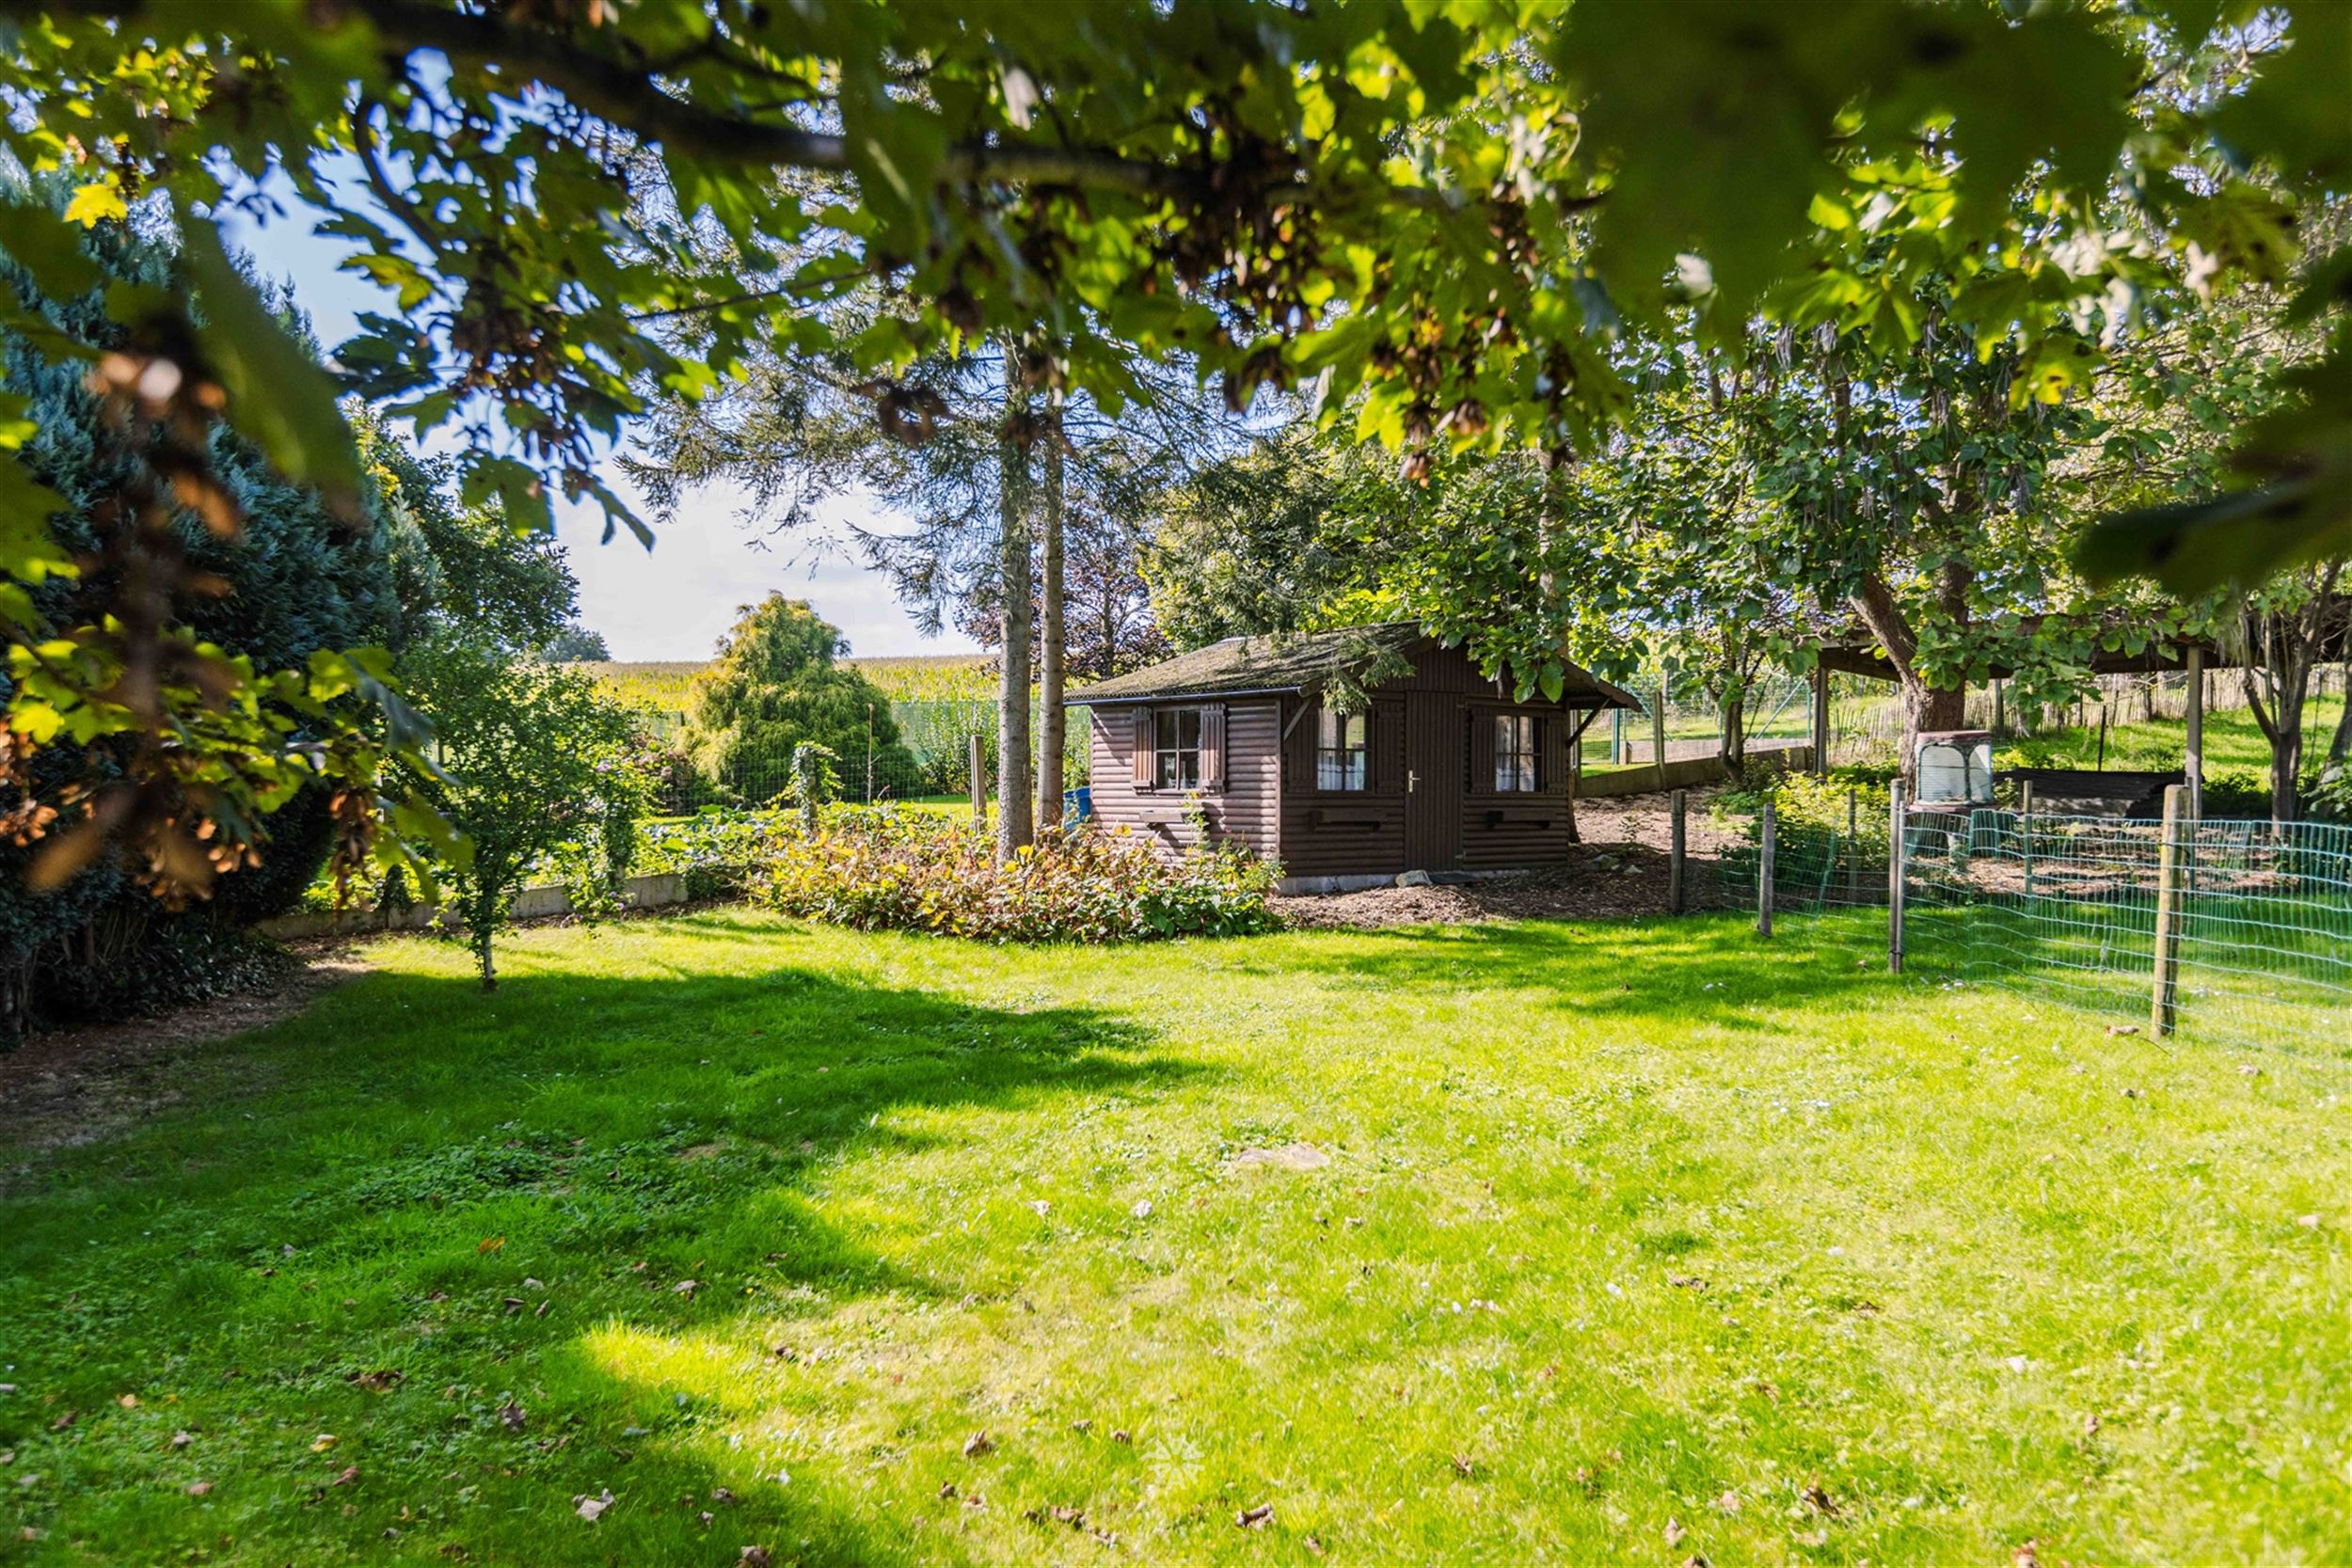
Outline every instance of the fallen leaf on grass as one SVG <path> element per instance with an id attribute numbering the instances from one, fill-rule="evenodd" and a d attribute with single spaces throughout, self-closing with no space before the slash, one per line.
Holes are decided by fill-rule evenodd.
<path id="1" fill-rule="evenodd" d="M 509 1402 L 501 1407 L 498 1413 L 501 1421 L 508 1431 L 520 1433 L 526 1427 L 526 1412 L 519 1404 Z"/>
<path id="2" fill-rule="evenodd" d="M 745 1568 L 771 1568 L 772 1561 L 771 1555 L 764 1545 L 752 1544 L 742 1547 L 739 1560 Z"/>
<path id="3" fill-rule="evenodd" d="M 518 1315 L 527 1304 L 522 1298 L 509 1296 L 502 1298 L 502 1308 L 507 1315 Z"/>
<path id="4" fill-rule="evenodd" d="M 1025 1519 L 1033 1524 L 1043 1525 L 1051 1522 L 1070 1525 L 1073 1529 L 1083 1529 L 1085 1526 L 1085 1515 L 1082 1509 L 1068 1504 L 1028 1509 L 1024 1515 Z"/>
<path id="5" fill-rule="evenodd" d="M 1669 1283 L 1671 1287 L 1704 1291 L 1707 1288 L 1707 1282 L 1703 1277 L 1692 1275 L 1669 1275 Z"/>
<path id="6" fill-rule="evenodd" d="M 347 1374 L 346 1381 L 369 1391 L 380 1394 L 389 1392 L 405 1381 L 405 1374 L 396 1370 L 380 1369 L 373 1370 Z"/>
<path id="7" fill-rule="evenodd" d="M 709 1495 L 709 1500 L 716 1505 L 732 1505 L 738 1501 L 737 1496 L 728 1488 L 722 1486 L 713 1489 Z"/>
<path id="8" fill-rule="evenodd" d="M 127 1410 L 138 1408 L 139 1401 L 135 1393 L 125 1393 L 118 1397 L 117 1402 L 122 1408 Z"/>
<path id="9" fill-rule="evenodd" d="M 1808 1532 L 1797 1532 L 1794 1538 L 1799 1544 L 1811 1548 L 1820 1548 L 1827 1545 L 1829 1539 L 1829 1533 L 1825 1528 Z"/>
<path id="10" fill-rule="evenodd" d="M 977 1459 L 992 1451 L 995 1446 L 986 1431 L 974 1433 L 962 1445 L 962 1454 L 967 1459 Z"/>
<path id="11" fill-rule="evenodd" d="M 597 1497 L 583 1495 L 576 1496 L 574 1499 L 578 1515 L 584 1520 L 594 1523 L 617 1501 L 608 1487 Z"/>
<path id="12" fill-rule="evenodd" d="M 1717 1500 L 1718 1508 L 1727 1513 L 1737 1513 L 1740 1505 L 1740 1499 L 1735 1490 L 1726 1489 Z"/>
<path id="13" fill-rule="evenodd" d="M 2012 1549 L 2011 1560 L 2013 1568 L 2039 1568 L 2038 1544 L 2035 1539 L 2030 1538 Z"/>
<path id="14" fill-rule="evenodd" d="M 79 1418 L 76 1412 L 69 1410 L 58 1417 L 51 1423 L 49 1429 L 53 1432 L 64 1431 L 73 1426 Z"/>
<path id="15" fill-rule="evenodd" d="M 2137 1036 L 2139 1032 L 2138 1025 L 2123 1024 L 2111 1024 L 2106 1027 L 2106 1035 L 2113 1037 L 2121 1037 Z"/>
<path id="16" fill-rule="evenodd" d="M 312 1452 L 324 1452 L 333 1448 L 340 1441 L 336 1434 L 323 1432 L 317 1435 L 310 1447 Z"/>
<path id="17" fill-rule="evenodd" d="M 1113 1432 L 1110 1439 L 1115 1443 L 1123 1445 L 1132 1443 L 1133 1439 L 1131 1433 L 1121 1428 Z"/>
<path id="18" fill-rule="evenodd" d="M 1702 1553 L 1693 1552 L 1680 1563 L 1679 1568 L 1711 1568 L 1709 1561 Z"/>
<path id="19" fill-rule="evenodd" d="M 330 1484 L 337 1486 L 356 1484 L 360 1479 L 360 1468 L 355 1465 L 347 1467 L 336 1476 Z"/>
<path id="20" fill-rule="evenodd" d="M 185 1489 L 187 1495 L 194 1497 L 202 1497 L 208 1495 L 213 1488 L 214 1483 L 208 1481 L 199 1481 L 189 1484 Z"/>
<path id="21" fill-rule="evenodd" d="M 478 1245 L 477 1250 L 478 1255 L 486 1255 L 501 1250 L 506 1242 L 503 1235 L 485 1238 Z"/>
<path id="22" fill-rule="evenodd" d="M 1801 1495 L 1801 1499 L 1805 1506 L 1817 1514 L 1826 1517 L 1836 1517 L 1839 1512 L 1838 1507 L 1818 1481 L 1807 1486 Z"/>
<path id="23" fill-rule="evenodd" d="M 1465 1479 L 1474 1479 L 1475 1462 L 1467 1455 L 1455 1454 L 1452 1456 L 1452 1465 L 1457 1475 Z"/>
<path id="24" fill-rule="evenodd" d="M 685 1279 L 671 1288 L 672 1293 L 691 1298 L 699 1288 L 701 1282 L 691 1279 Z"/>
<path id="25" fill-rule="evenodd" d="M 1270 1502 L 1244 1510 L 1237 1513 L 1235 1522 L 1237 1528 L 1249 1529 L 1262 1528 L 1272 1521 L 1274 1510 Z"/>
<path id="26" fill-rule="evenodd" d="M 1688 1531 L 1677 1519 L 1670 1517 L 1666 1522 L 1663 1532 L 1665 1544 L 1670 1549 L 1679 1544 L 1687 1537 Z"/>
<path id="27" fill-rule="evenodd" d="M 937 1494 L 941 1499 L 951 1500 L 957 1498 L 960 1495 L 959 1489 L 953 1481 L 946 1481 L 942 1483 Z"/>

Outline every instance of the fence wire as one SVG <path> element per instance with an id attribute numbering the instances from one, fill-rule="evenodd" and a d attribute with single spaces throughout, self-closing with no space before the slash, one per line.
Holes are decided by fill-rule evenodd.
<path id="1" fill-rule="evenodd" d="M 2165 829 L 2162 821 L 2033 814 L 1987 807 L 1964 814 L 1911 814 L 1904 829 L 1904 946 L 1907 967 L 1917 973 L 2012 989 L 2149 1028 L 2155 1001 Z M 2185 1041 L 2352 1052 L 2352 825 L 2212 820 L 2178 824 L 2174 847 L 2173 1031 Z M 1772 888 L 1776 914 L 1889 904 L 1889 809 L 1884 789 L 1851 790 L 1851 823 L 1818 788 L 1777 815 Z M 1724 903 L 1755 904 L 1761 872 L 1760 835 L 1754 821 L 1719 857 Z"/>

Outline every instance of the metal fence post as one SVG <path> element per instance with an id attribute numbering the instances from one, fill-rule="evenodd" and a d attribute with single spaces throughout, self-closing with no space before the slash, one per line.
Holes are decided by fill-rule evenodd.
<path id="1" fill-rule="evenodd" d="M 1760 937 L 1770 938 L 1772 934 L 1775 884 L 1776 814 L 1774 799 L 1768 795 L 1762 803 L 1760 825 L 1760 854 L 1758 873 L 1756 929 Z"/>
<path id="2" fill-rule="evenodd" d="M 986 778 L 983 736 L 976 731 L 968 736 L 969 794 L 975 830 L 984 831 L 986 827 Z"/>
<path id="3" fill-rule="evenodd" d="M 1890 974 L 1901 974 L 1903 967 L 1907 845 L 1903 784 L 1898 779 L 1890 784 L 1889 924 L 1888 930 L 1888 958 Z"/>
<path id="4" fill-rule="evenodd" d="M 2158 879 L 2154 931 L 2151 1024 L 2152 1034 L 2159 1037 L 2172 1034 L 2177 1023 L 2179 966 L 2182 925 L 2182 830 L 2187 818 L 2187 786 L 2170 785 L 2166 787 L 2158 862 Z"/>
<path id="5" fill-rule="evenodd" d="M 1677 789 L 1670 793 L 1671 824 L 1668 898 L 1670 913 L 1682 914 L 1686 908 L 1686 872 L 1687 840 L 1686 831 L 1687 791 Z"/>

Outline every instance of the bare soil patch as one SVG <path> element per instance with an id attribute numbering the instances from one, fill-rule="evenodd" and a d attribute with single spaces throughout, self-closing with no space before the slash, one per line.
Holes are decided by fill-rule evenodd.
<path id="1" fill-rule="evenodd" d="M 277 987 L 211 1001 L 152 1018 L 33 1036 L 13 1051 L 0 1054 L 0 1141 L 29 1149 L 94 1142 L 178 1101 L 183 1093 L 173 1069 L 176 1057 L 189 1047 L 266 1026 L 299 1012 L 322 992 L 363 974 L 368 968 L 363 949 L 345 938 L 291 944 L 298 961 Z"/>
<path id="2" fill-rule="evenodd" d="M 1271 903 L 1287 923 L 1301 927 L 1369 927 L 1421 924 L 1465 924 L 1504 919 L 1620 917 L 1667 912 L 1671 821 L 1666 795 L 1654 793 L 1578 802 L 1577 815 L 1582 844 L 1569 863 L 1465 883 L 1407 888 L 1379 887 L 1348 894 L 1273 898 Z M 1716 790 L 1692 790 L 1686 814 L 1687 889 L 1691 908 L 1707 908 L 1719 901 L 1716 857 L 1731 836 L 1716 827 L 1704 807 Z"/>

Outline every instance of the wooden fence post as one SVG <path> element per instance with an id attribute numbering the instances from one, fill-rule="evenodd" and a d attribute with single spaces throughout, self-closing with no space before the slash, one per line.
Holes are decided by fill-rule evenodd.
<path id="1" fill-rule="evenodd" d="M 2034 809 L 2035 803 L 2033 784 L 2029 780 L 2021 782 L 2018 827 L 2020 832 L 2024 894 L 2026 898 L 2033 897 L 2034 867 Z"/>
<path id="2" fill-rule="evenodd" d="M 2158 862 L 2158 878 L 2153 951 L 2151 1030 L 2155 1037 L 2170 1036 L 2176 1027 L 2178 1005 L 2178 976 L 2183 919 L 2182 894 L 2183 831 L 2194 820 L 2187 816 L 2187 786 L 2170 785 L 2166 787 Z"/>
<path id="3" fill-rule="evenodd" d="M 1848 830 L 1846 837 L 1847 881 L 1847 900 L 1849 904 L 1859 904 L 1859 885 L 1860 861 L 1858 836 L 1858 790 L 1850 785 L 1849 794 Z"/>
<path id="4" fill-rule="evenodd" d="M 1666 774 L 1668 677 L 1661 669 L 1659 685 L 1658 701 L 1652 715 L 1653 751 L 1658 775 L 1658 788 L 1666 788 Z"/>
<path id="5" fill-rule="evenodd" d="M 985 831 L 987 825 L 986 813 L 987 784 L 984 740 L 981 735 L 976 732 L 968 737 L 969 793 L 975 830 Z"/>
<path id="6" fill-rule="evenodd" d="M 1825 778 L 1830 770 L 1831 723 L 1829 671 L 1817 664 L 1812 676 L 1811 742 L 1814 750 L 1812 771 L 1815 776 Z"/>
<path id="7" fill-rule="evenodd" d="M 1671 826 L 1668 900 L 1670 912 L 1678 915 L 1686 911 L 1686 879 L 1687 839 L 1686 832 L 1687 791 L 1677 789 L 1670 793 Z"/>
<path id="8" fill-rule="evenodd" d="M 1776 813 L 1774 799 L 1769 796 L 1763 800 L 1760 826 L 1760 855 L 1758 872 L 1756 928 L 1759 936 L 1770 939 L 1772 932 L 1775 886 Z"/>
<path id="9" fill-rule="evenodd" d="M 2203 724 L 2205 703 L 2205 654 L 2201 645 L 2189 648 L 2186 657 L 2186 693 L 2185 705 L 2185 779 L 2190 792 L 2189 812 L 2193 818 L 2202 820 L 2203 752 Z"/>
<path id="10" fill-rule="evenodd" d="M 1907 841 L 1903 784 L 1899 779 L 1890 784 L 1890 835 L 1888 957 L 1890 973 L 1900 974 L 1903 968 Z"/>

